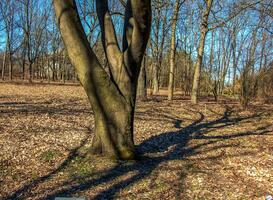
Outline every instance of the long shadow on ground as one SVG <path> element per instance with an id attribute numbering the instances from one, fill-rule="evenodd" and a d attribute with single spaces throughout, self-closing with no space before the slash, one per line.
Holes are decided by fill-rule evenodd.
<path id="1" fill-rule="evenodd" d="M 177 160 L 184 160 L 193 155 L 197 155 L 200 148 L 223 140 L 228 139 L 253 135 L 262 135 L 270 132 L 265 129 L 257 129 L 257 131 L 251 132 L 244 132 L 231 135 L 222 135 L 215 137 L 207 136 L 207 134 L 215 129 L 219 129 L 237 124 L 243 121 L 254 119 L 258 119 L 264 114 L 262 113 L 244 117 L 231 117 L 233 111 L 228 106 L 222 116 L 215 120 L 207 122 L 204 121 L 205 117 L 201 112 L 196 112 L 198 115 L 198 119 L 188 126 L 184 128 L 181 128 L 182 119 L 177 119 L 173 121 L 175 127 L 181 129 L 176 132 L 168 132 L 152 137 L 138 145 L 137 149 L 142 156 L 138 161 L 130 163 L 121 163 L 115 167 L 105 172 L 98 178 L 89 179 L 88 181 L 81 181 L 81 183 L 75 183 L 75 179 L 71 179 L 63 183 L 61 188 L 55 188 L 55 192 L 48 195 L 43 199 L 53 199 L 57 196 L 72 196 L 82 191 L 88 190 L 103 183 L 107 183 L 131 172 L 134 172 L 134 175 L 126 180 L 117 183 L 99 193 L 94 199 L 113 199 L 118 192 L 150 175 L 160 164 L 170 161 Z M 75 149 L 61 166 L 53 172 L 46 176 L 40 178 L 27 185 L 23 186 L 20 190 L 16 191 L 12 194 L 4 199 L 23 199 L 36 196 L 30 195 L 29 191 L 46 181 L 53 175 L 59 172 L 73 160 L 73 156 L 76 156 L 77 149 Z M 192 139 L 208 139 L 205 143 L 192 147 L 188 147 L 187 144 Z M 177 196 L 179 197 L 181 191 L 177 191 Z M 224 146 L 218 146 L 214 148 L 224 148 Z"/>

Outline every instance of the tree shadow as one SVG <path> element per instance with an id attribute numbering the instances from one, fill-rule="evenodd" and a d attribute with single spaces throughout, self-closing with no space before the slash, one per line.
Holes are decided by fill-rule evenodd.
<path id="1" fill-rule="evenodd" d="M 26 114 L 30 115 L 37 114 L 35 115 L 46 114 L 52 115 L 54 114 L 70 116 L 74 116 L 80 114 L 87 114 L 91 115 L 92 111 L 86 106 L 78 106 L 82 104 L 80 104 L 80 99 L 75 98 L 75 99 L 66 100 L 60 99 L 56 99 L 43 101 L 35 102 L 27 101 L 25 100 L 21 102 L 16 101 L 10 102 L 0 102 L 0 115 L 10 114 L 14 115 L 15 114 L 22 114 L 26 115 Z"/>
<path id="2" fill-rule="evenodd" d="M 26 195 L 27 192 L 38 185 L 48 180 L 52 177 L 60 172 L 72 162 L 75 158 L 76 157 L 80 155 L 79 152 L 79 151 L 83 146 L 87 144 L 89 137 L 90 136 L 86 136 L 81 142 L 79 146 L 76 147 L 70 151 L 68 156 L 67 157 L 56 169 L 44 176 L 38 178 L 23 186 L 23 187 L 11 194 L 6 197 L 2 198 L 8 200 L 18 199 L 22 199 L 26 198 L 23 196 Z"/>
<path id="3" fill-rule="evenodd" d="M 102 173 L 102 175 L 98 178 L 93 178 L 86 181 L 84 180 L 75 184 L 75 179 L 72 178 L 62 183 L 61 188 L 46 196 L 44 199 L 53 199 L 58 196 L 68 197 L 80 192 L 90 189 L 101 184 L 109 182 L 129 173 L 134 172 L 134 175 L 127 179 L 116 183 L 98 194 L 94 199 L 113 199 L 118 192 L 134 184 L 150 175 L 160 164 L 170 161 L 179 160 L 184 160 L 191 156 L 202 153 L 202 151 L 197 151 L 203 147 L 223 140 L 254 135 L 263 135 L 269 132 L 266 127 L 258 129 L 255 131 L 249 131 L 230 135 L 208 136 L 207 134 L 216 129 L 219 129 L 237 124 L 244 121 L 252 119 L 258 119 L 262 117 L 263 113 L 260 113 L 244 117 L 232 117 L 233 110 L 229 107 L 226 107 L 226 109 L 222 116 L 215 120 L 207 122 L 206 123 L 204 113 L 193 111 L 198 114 L 198 119 L 186 127 L 182 128 L 183 119 L 177 119 L 173 121 L 174 127 L 180 129 L 179 131 L 162 133 L 162 134 L 149 138 L 137 146 L 137 150 L 141 156 L 138 161 L 127 163 L 122 162 L 113 168 Z M 30 184 L 24 186 L 19 190 L 4 199 L 23 199 L 27 197 L 32 197 L 26 192 L 47 180 L 55 174 L 59 172 L 69 165 L 73 157 L 77 156 L 77 152 L 80 147 L 77 147 L 71 152 L 69 157 L 55 170 L 49 174 L 34 181 Z M 188 142 L 193 139 L 208 139 L 205 143 L 200 144 L 193 147 L 188 147 Z M 228 145 L 221 145 L 212 148 L 207 151 L 211 151 L 232 146 Z M 206 159 L 215 159 L 218 157 L 213 156 Z M 184 173 L 182 177 L 187 177 Z M 179 196 L 179 191 L 177 191 L 177 196 Z M 84 145 L 84 140 L 81 145 Z M 241 156 L 239 155 L 231 155 L 234 156 Z"/>

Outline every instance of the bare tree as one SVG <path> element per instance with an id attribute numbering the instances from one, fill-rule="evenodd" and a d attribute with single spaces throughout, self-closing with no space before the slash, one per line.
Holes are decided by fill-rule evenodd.
<path id="1" fill-rule="evenodd" d="M 213 0 L 206 0 L 205 2 L 206 6 L 205 7 L 202 11 L 203 12 L 202 17 L 200 29 L 200 36 L 198 50 L 198 54 L 196 63 L 192 89 L 191 95 L 191 99 L 192 103 L 197 103 L 198 99 L 197 100 L 199 86 L 201 73 L 201 69 L 204 51 L 206 36 L 209 30 L 208 27 L 208 21 L 212 6 L 213 2 Z"/>
<path id="2" fill-rule="evenodd" d="M 95 118 L 95 135 L 93 139 L 93 152 L 105 154 L 111 157 L 123 159 L 135 159 L 135 154 L 133 136 L 133 127 L 137 85 L 142 59 L 148 42 L 151 24 L 151 4 L 150 0 L 128 0 L 126 4 L 123 41 L 123 46 L 122 51 L 120 50 L 108 6 L 108 0 L 96 0 L 97 12 L 99 20 L 102 34 L 102 41 L 110 69 L 110 75 L 104 70 L 91 48 L 85 33 L 81 24 L 76 5 L 75 0 L 53 0 L 56 16 L 62 36 L 65 45 L 70 59 L 77 71 L 79 79 L 85 90 L 91 103 Z"/>
<path id="3" fill-rule="evenodd" d="M 25 59 L 26 56 L 26 60 L 28 62 L 29 82 L 32 82 L 34 73 L 33 70 L 35 61 L 39 58 L 42 49 L 43 35 L 46 28 L 47 23 L 46 22 L 49 16 L 49 14 L 45 7 L 46 2 L 42 2 L 35 0 L 22 0 L 21 5 L 20 26 L 23 31 L 23 37 L 24 39 L 22 47 L 26 49 L 23 51 L 25 55 L 22 59 Z M 44 6 L 43 12 L 37 8 L 41 7 L 39 6 Z"/>
<path id="4" fill-rule="evenodd" d="M 176 43 L 176 30 L 178 19 L 179 10 L 181 5 L 182 5 L 182 1 L 180 0 L 176 0 L 174 5 L 172 23 L 171 39 L 170 54 L 170 68 L 169 77 L 168 94 L 168 100 L 172 100 L 173 99 L 174 87 L 174 79 L 175 65 L 175 61 Z"/>
<path id="5" fill-rule="evenodd" d="M 152 65 L 152 94 L 156 95 L 159 91 L 160 83 L 160 75 L 161 67 L 163 62 L 164 52 L 165 49 L 168 30 L 169 25 L 168 22 L 168 14 L 169 2 L 165 0 L 153 0 L 153 5 L 154 15 L 153 20 L 152 33 L 150 43 L 150 47 L 153 60 Z"/>
<path id="6" fill-rule="evenodd" d="M 0 9 L 4 24 L 6 36 L 5 35 L 6 41 L 6 49 L 4 55 L 4 59 L 2 67 L 2 79 L 4 79 L 4 75 L 5 69 L 7 63 L 7 59 L 8 59 L 9 65 L 9 80 L 13 80 L 13 55 L 16 49 L 15 44 L 16 40 L 15 39 L 15 24 L 16 24 L 15 20 L 16 16 L 15 17 L 16 9 L 16 3 L 14 0 L 10 1 L 4 0 L 0 2 Z"/>

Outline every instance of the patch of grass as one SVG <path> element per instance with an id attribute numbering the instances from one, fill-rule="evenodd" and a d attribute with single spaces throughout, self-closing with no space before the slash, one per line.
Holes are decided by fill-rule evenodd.
<path id="1" fill-rule="evenodd" d="M 39 178 L 39 176 L 37 172 L 33 172 L 31 175 L 31 177 L 30 177 L 32 181 L 33 181 Z"/>
<path id="2" fill-rule="evenodd" d="M 160 181 L 156 181 L 157 188 L 161 190 L 169 186 L 168 185 L 168 184 L 161 180 Z"/>
<path id="3" fill-rule="evenodd" d="M 58 157 L 62 156 L 61 152 L 60 152 L 56 150 L 50 150 L 43 152 L 40 156 L 40 160 L 44 162 L 52 162 L 54 160 Z"/>
<path id="4" fill-rule="evenodd" d="M 17 174 L 12 174 L 11 178 L 12 176 L 12 180 L 17 181 L 20 179 L 20 175 L 16 173 Z"/>
<path id="5" fill-rule="evenodd" d="M 94 169 L 95 169 L 94 165 L 92 165 L 90 160 L 86 158 L 78 157 L 72 162 L 73 164 L 67 169 L 68 171 L 68 176 L 73 179 L 77 179 L 84 180 L 84 178 L 88 178 L 94 173 Z"/>

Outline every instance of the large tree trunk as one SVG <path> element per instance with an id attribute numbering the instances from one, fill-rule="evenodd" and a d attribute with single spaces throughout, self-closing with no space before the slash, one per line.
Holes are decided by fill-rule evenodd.
<path id="1" fill-rule="evenodd" d="M 198 93 L 200 82 L 201 73 L 201 69 L 203 58 L 205 42 L 207 33 L 208 33 L 208 22 L 209 16 L 211 9 L 213 1 L 214 0 L 206 0 L 206 9 L 204 12 L 202 17 L 202 21 L 200 31 L 200 37 L 198 49 L 198 55 L 196 63 L 195 68 L 193 83 L 191 95 L 191 102 L 195 104 L 198 102 Z"/>
<path id="2" fill-rule="evenodd" d="M 110 77 L 101 65 L 91 48 L 80 21 L 74 0 L 54 0 L 54 6 L 56 13 L 57 20 L 59 24 L 63 40 L 67 50 L 69 58 L 75 67 L 80 81 L 86 92 L 92 107 L 95 119 L 95 132 L 93 140 L 93 152 L 106 155 L 110 157 L 124 159 L 135 159 L 135 153 L 133 135 L 133 127 L 137 85 L 138 76 L 140 71 L 141 63 L 146 47 L 149 36 L 151 23 L 151 4 L 149 0 L 143 1 L 139 0 L 127 1 L 125 16 L 125 32 L 123 40 L 123 51 L 120 51 L 118 45 L 114 29 L 108 8 L 108 0 L 96 0 L 97 12 L 101 27 L 103 45 L 110 69 Z"/>

